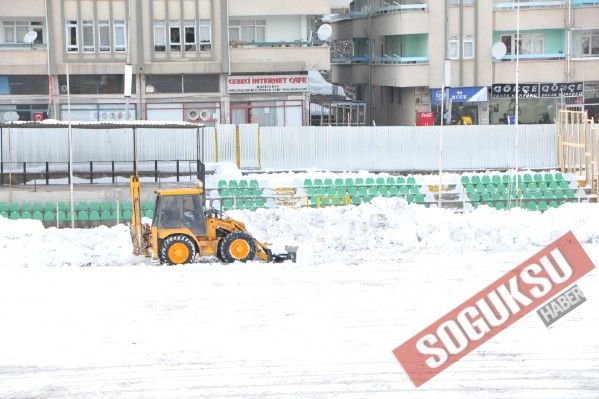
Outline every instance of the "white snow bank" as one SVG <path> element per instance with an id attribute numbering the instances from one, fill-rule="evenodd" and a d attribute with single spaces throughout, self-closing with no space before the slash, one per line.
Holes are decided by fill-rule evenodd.
<path id="1" fill-rule="evenodd" d="M 341 261 L 349 264 L 364 259 L 396 259 L 407 253 L 453 253 L 465 251 L 510 251 L 541 247 L 571 230 L 582 243 L 592 244 L 599 243 L 599 226 L 589 221 L 599 219 L 599 207 L 595 204 L 569 204 L 542 213 L 523 210 L 499 211 L 484 206 L 470 213 L 456 213 L 450 209 L 427 208 L 416 204 L 409 205 L 400 199 L 377 198 L 367 205 L 317 209 L 301 209 L 283 208 L 252 211 L 229 211 L 228 215 L 245 223 L 248 229 L 257 239 L 271 243 L 274 252 L 284 251 L 284 245 L 299 245 L 298 262 L 302 264 L 320 264 L 332 261 Z M 0 218 L 0 264 L 23 266 L 63 265 L 82 266 L 126 265 L 147 262 L 144 258 L 131 256 L 131 242 L 128 228 L 122 225 L 112 228 L 45 230 L 39 222 L 22 220 L 15 221 Z"/>
<path id="2" fill-rule="evenodd" d="M 68 229 L 44 228 L 41 222 L 32 220 L 10 220 L 0 217 L 0 266 L 18 266 L 25 267 L 48 266 L 110 266 L 137 263 L 143 258 L 133 258 L 130 233 L 128 227 L 124 225 L 120 225 L 110 228 L 103 226 L 92 229 Z"/>

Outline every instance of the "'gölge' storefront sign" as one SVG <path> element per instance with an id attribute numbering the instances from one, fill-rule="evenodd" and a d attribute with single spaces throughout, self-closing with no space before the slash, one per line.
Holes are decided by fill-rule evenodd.
<path id="1" fill-rule="evenodd" d="M 558 97 L 561 95 L 574 97 L 583 95 L 584 86 L 582 82 L 572 82 L 570 83 L 536 83 L 532 84 L 526 83 L 519 85 L 518 92 L 519 97 L 525 97 L 534 98 L 538 97 L 545 98 Z M 491 93 L 493 98 L 510 98 L 515 96 L 516 86 L 515 84 L 493 84 Z"/>

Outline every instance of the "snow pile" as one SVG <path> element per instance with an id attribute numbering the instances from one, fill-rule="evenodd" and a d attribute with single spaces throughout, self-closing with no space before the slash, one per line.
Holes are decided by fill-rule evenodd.
<path id="1" fill-rule="evenodd" d="M 45 229 L 40 221 L 30 220 L 10 220 L 0 217 L 0 265 L 28 267 L 44 266 L 108 266 L 130 264 L 138 262 L 144 258 L 135 258 L 132 254 L 131 238 L 128 227 L 124 225 L 120 225 L 110 228 L 103 226 L 92 229 L 59 229 L 53 228 Z"/>
<path id="2" fill-rule="evenodd" d="M 582 243 L 599 243 L 599 227 L 588 222 L 599 216 L 599 208 L 594 204 L 568 204 L 556 209 L 551 209 L 544 213 L 516 209 L 509 211 L 499 211 L 484 206 L 470 213 L 456 213 L 450 209 L 428 208 L 416 204 L 409 205 L 401 199 L 377 198 L 367 205 L 319 209 L 282 209 L 250 211 L 229 211 L 229 215 L 244 221 L 249 230 L 258 238 L 273 243 L 273 248 L 281 250 L 284 244 L 300 245 L 299 259 L 303 250 L 310 252 L 315 258 L 307 261 L 322 263 L 336 259 L 392 258 L 404 253 L 483 251 L 504 251 L 519 250 L 543 246 L 571 230 Z"/>
<path id="3" fill-rule="evenodd" d="M 375 198 L 371 204 L 319 209 L 294 209 L 290 208 L 262 209 L 255 211 L 229 211 L 227 215 L 245 223 L 249 231 L 259 240 L 271 243 L 274 253 L 284 251 L 284 245 L 299 245 L 298 262 L 305 264 L 321 264 L 332 261 L 342 261 L 349 263 L 365 259 L 396 259 L 407 253 L 452 253 L 478 251 L 510 251 L 541 247 L 571 230 L 582 243 L 592 244 L 599 243 L 599 226 L 588 221 L 599 219 L 599 207 L 595 204 L 569 204 L 541 213 L 518 209 L 503 211 L 482 207 L 470 213 L 457 213 L 449 209 L 429 208 L 414 204 L 408 205 L 403 199 L 387 198 Z M 144 257 L 133 257 L 129 232 L 126 226 L 120 225 L 113 228 L 101 227 L 93 229 L 44 229 L 38 221 L 22 220 L 14 221 L 0 218 L 0 264 L 22 266 L 57 265 L 86 266 L 123 265 L 148 262 Z"/>

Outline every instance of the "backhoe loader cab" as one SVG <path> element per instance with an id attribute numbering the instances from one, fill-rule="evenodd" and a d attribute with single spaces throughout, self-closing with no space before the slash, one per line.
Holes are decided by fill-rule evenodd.
<path id="1" fill-rule="evenodd" d="M 204 209 L 204 190 L 200 187 L 157 190 L 152 226 L 141 223 L 139 179 L 133 175 L 130 180 L 133 209 L 131 226 L 134 254 L 150 256 L 158 258 L 161 264 L 181 264 L 193 262 L 197 256 L 215 256 L 224 263 L 228 263 L 258 259 L 268 262 L 282 262 L 289 259 L 295 262 L 297 247 L 286 247 L 287 252 L 282 254 L 273 254 L 267 245 L 255 239 L 246 229 L 244 224 L 231 218 L 225 217 L 215 209 Z"/>

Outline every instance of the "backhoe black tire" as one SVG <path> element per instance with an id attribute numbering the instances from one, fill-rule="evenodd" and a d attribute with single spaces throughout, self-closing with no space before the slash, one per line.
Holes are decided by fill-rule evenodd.
<path id="1" fill-rule="evenodd" d="M 232 263 L 236 261 L 245 262 L 253 259 L 256 253 L 256 244 L 252 236 L 245 232 L 240 232 L 236 231 L 228 234 L 228 235 L 221 239 L 221 243 L 219 252 L 220 256 L 225 263 Z"/>
<path id="2" fill-rule="evenodd" d="M 170 236 L 163 240 L 162 241 L 158 250 L 158 256 L 161 264 L 166 264 L 171 265 L 191 263 L 196 258 L 196 248 L 192 239 L 185 235 L 178 234 Z"/>
<path id="3" fill-rule="evenodd" d="M 221 255 L 222 245 L 224 241 L 224 238 L 220 239 L 217 245 L 216 252 L 216 254 L 215 255 L 218 260 L 223 263 L 227 263 L 222 257 Z"/>

